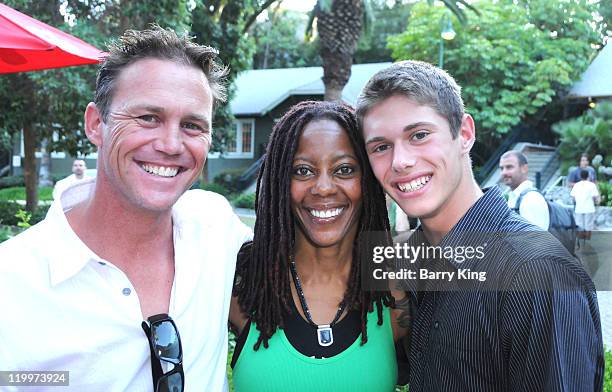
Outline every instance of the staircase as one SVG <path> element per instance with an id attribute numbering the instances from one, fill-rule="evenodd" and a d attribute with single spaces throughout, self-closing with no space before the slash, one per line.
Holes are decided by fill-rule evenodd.
<path id="1" fill-rule="evenodd" d="M 528 178 L 536 185 L 539 183 L 541 190 L 545 190 L 549 184 L 556 179 L 554 175 L 558 171 L 560 164 L 558 152 L 555 147 L 529 143 L 517 143 L 510 149 L 522 152 L 526 156 L 529 167 L 529 171 Z M 501 172 L 498 167 L 492 173 L 482 184 L 483 189 L 501 183 Z"/>

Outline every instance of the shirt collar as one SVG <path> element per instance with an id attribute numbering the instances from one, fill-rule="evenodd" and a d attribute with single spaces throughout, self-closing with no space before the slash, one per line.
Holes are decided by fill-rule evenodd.
<path id="1" fill-rule="evenodd" d="M 88 263 L 93 262 L 111 264 L 93 252 L 77 235 L 68 222 L 65 213 L 78 204 L 83 202 L 90 198 L 95 188 L 95 178 L 87 178 L 71 185 L 61 193 L 59 199 L 53 202 L 45 219 L 46 224 L 50 225 L 50 244 L 49 251 L 51 255 L 49 262 L 50 279 L 52 286 L 59 284 L 80 272 Z M 172 208 L 173 238 L 175 246 L 175 254 L 177 250 L 177 245 L 186 234 L 195 235 L 202 229 L 210 230 L 213 220 L 193 219 L 193 207 L 198 200 L 198 191 L 189 191 L 182 195 Z M 180 256 L 174 262 L 179 263 Z"/>
<path id="2" fill-rule="evenodd" d="M 526 180 L 524 181 L 511 192 L 517 197 L 525 190 L 527 189 L 534 188 L 533 182 L 529 180 Z"/>
<path id="3" fill-rule="evenodd" d="M 72 185 L 62 192 L 59 198 L 53 202 L 45 219 L 45 224 L 50 226 L 50 250 L 49 265 L 50 281 L 52 286 L 59 284 L 75 275 L 83 269 L 88 262 L 93 261 L 101 262 L 103 260 L 87 247 L 76 234 L 68 222 L 65 213 L 78 204 L 88 199 L 92 193 L 95 186 L 95 178 L 89 178 Z"/>
<path id="4" fill-rule="evenodd" d="M 503 220 L 511 211 L 508 207 L 506 202 L 499 187 L 495 186 L 484 190 L 484 194 L 472 205 L 464 215 L 443 238 L 438 246 L 442 248 L 473 247 L 483 246 L 491 236 L 495 234 L 500 228 Z M 472 258 L 459 262 L 454 259 L 447 259 L 447 261 L 456 268 L 468 268 L 479 260 L 476 258 Z M 416 235 L 415 241 L 425 241 L 425 245 L 427 245 L 424 235 Z"/>

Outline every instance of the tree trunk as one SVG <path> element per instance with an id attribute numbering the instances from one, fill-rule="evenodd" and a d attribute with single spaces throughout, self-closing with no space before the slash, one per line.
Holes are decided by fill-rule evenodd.
<path id="1" fill-rule="evenodd" d="M 320 55 L 322 59 L 324 73 L 323 80 L 325 87 L 325 92 L 324 99 L 327 101 L 341 101 L 342 93 L 344 86 L 347 84 L 351 74 L 352 59 L 352 55 L 348 55 L 344 53 L 333 52 L 325 48 L 321 48 Z"/>
<path id="2" fill-rule="evenodd" d="M 26 192 L 26 210 L 30 212 L 34 212 L 38 206 L 38 173 L 36 169 L 36 160 L 35 156 L 36 144 L 36 133 L 33 125 L 30 120 L 26 119 L 23 125 L 24 145 L 25 154 L 24 163 L 24 177 Z"/>
<path id="3" fill-rule="evenodd" d="M 49 143 L 48 138 L 44 138 L 41 142 L 41 159 L 39 172 L 39 176 L 38 187 L 48 187 L 53 186 L 53 182 L 51 174 L 51 154 L 48 147 Z"/>
<path id="4" fill-rule="evenodd" d="M 343 87 L 335 86 L 333 86 L 328 83 L 328 84 L 325 89 L 325 93 L 324 98 L 325 101 L 341 101 L 342 95 Z"/>
<path id="5" fill-rule="evenodd" d="M 347 83 L 351 74 L 352 58 L 358 41 L 361 34 L 364 11 L 363 0 L 332 0 L 331 9 L 326 10 L 320 4 L 315 8 L 317 12 L 317 28 L 320 39 L 320 54 L 324 71 L 323 82 L 325 86 L 325 100 L 341 100 L 342 90 Z"/>

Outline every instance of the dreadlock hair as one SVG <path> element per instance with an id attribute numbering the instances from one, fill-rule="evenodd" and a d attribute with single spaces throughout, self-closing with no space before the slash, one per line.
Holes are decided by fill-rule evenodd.
<path id="1" fill-rule="evenodd" d="M 294 217 L 292 213 L 290 192 L 293 161 L 303 129 L 308 123 L 318 120 L 332 120 L 339 124 L 348 135 L 361 169 L 362 208 L 353 250 L 353 259 L 349 276 L 348 287 L 343 299 L 347 309 L 359 309 L 361 316 L 361 344 L 368 342 L 366 329 L 367 313 L 372 311 L 375 303 L 377 307 L 378 325 L 382 324 L 383 304 L 391 307 L 394 303 L 389 291 L 364 291 L 361 282 L 360 243 L 359 238 L 366 231 L 385 232 L 385 240 L 391 245 L 390 230 L 384 194 L 371 169 L 353 108 L 345 104 L 332 102 L 306 101 L 295 105 L 277 122 L 271 133 L 264 161 L 258 175 L 256 197 L 256 219 L 253 242 L 244 245 L 238 256 L 237 275 L 234 292 L 242 309 L 255 324 L 260 333 L 254 349 L 258 350 L 262 343 L 267 349 L 268 341 L 278 327 L 284 327 L 283 314 L 291 314 L 290 303 L 292 299 L 289 275 L 289 261 L 294 252 Z"/>

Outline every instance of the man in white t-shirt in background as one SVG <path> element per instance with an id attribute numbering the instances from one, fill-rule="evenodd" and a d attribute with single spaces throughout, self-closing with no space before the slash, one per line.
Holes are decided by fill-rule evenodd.
<path id="1" fill-rule="evenodd" d="M 74 159 L 72 166 L 72 172 L 73 174 L 61 180 L 57 181 L 54 187 L 53 192 L 53 198 L 54 200 L 58 199 L 62 192 L 70 186 L 75 183 L 85 179 L 86 164 L 83 159 Z"/>
<path id="2" fill-rule="evenodd" d="M 575 202 L 575 211 L 574 211 L 576 223 L 578 226 L 578 238 L 590 240 L 592 230 L 594 229 L 595 209 L 595 205 L 600 203 L 600 195 L 596 184 L 589 180 L 589 171 L 583 168 L 580 172 L 581 181 L 574 184 L 570 193 Z"/>
<path id="3" fill-rule="evenodd" d="M 536 189 L 532 181 L 528 180 L 528 162 L 524 154 L 518 151 L 510 150 L 505 153 L 501 156 L 499 166 L 504 184 L 508 186 L 511 190 L 508 196 L 508 204 L 509 208 L 514 209 L 523 217 L 530 222 L 544 230 L 548 230 L 550 220 L 548 206 L 545 199 Z M 516 208 L 517 202 L 521 204 Z"/>

